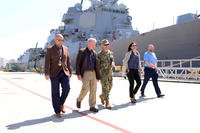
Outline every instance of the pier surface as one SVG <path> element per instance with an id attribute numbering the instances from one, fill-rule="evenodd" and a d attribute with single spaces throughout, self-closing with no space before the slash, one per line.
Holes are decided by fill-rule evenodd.
<path id="1" fill-rule="evenodd" d="M 158 82 L 162 91 L 166 96 L 163 98 L 157 98 L 151 81 L 148 84 L 145 92 L 146 97 L 141 99 L 139 91 L 136 97 L 138 102 L 135 104 L 131 104 L 129 98 L 129 82 L 121 77 L 114 77 L 113 86 L 110 97 L 110 101 L 112 106 L 112 110 L 108 110 L 103 107 L 98 96 L 101 92 L 101 86 L 98 82 L 97 101 L 97 106 L 99 109 L 99 113 L 92 113 L 89 111 L 88 98 L 88 94 L 82 102 L 82 108 L 77 111 L 76 104 L 76 99 L 79 94 L 81 87 L 81 82 L 77 80 L 76 75 L 72 76 L 70 81 L 71 85 L 71 89 L 68 97 L 65 103 L 66 113 L 62 115 L 62 118 L 56 118 L 54 114 L 51 102 L 51 98 L 50 81 L 45 80 L 43 75 L 32 73 L 12 73 L 0 72 L 0 133 L 50 133 L 57 132 L 62 133 L 66 132 L 71 133 L 130 133 L 200 133 L 200 84 L 168 82 Z"/>

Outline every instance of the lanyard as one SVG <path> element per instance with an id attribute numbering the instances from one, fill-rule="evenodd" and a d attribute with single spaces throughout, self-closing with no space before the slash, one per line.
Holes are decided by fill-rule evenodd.
<path id="1" fill-rule="evenodd" d="M 62 64 L 63 52 L 63 48 L 58 48 L 59 60 L 58 66 L 61 66 Z"/>

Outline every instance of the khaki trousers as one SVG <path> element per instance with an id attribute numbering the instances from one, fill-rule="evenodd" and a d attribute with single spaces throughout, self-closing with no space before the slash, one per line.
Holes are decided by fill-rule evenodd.
<path id="1" fill-rule="evenodd" d="M 78 98 L 76 99 L 81 102 L 86 95 L 89 90 L 89 106 L 91 107 L 95 107 L 96 103 L 96 98 L 97 82 L 96 75 L 95 71 L 85 71 L 83 76 L 82 79 L 83 86 L 82 84 L 82 89 Z"/>

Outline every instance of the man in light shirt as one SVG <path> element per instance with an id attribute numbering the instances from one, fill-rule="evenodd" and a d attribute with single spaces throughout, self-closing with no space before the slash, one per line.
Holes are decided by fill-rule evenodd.
<path id="1" fill-rule="evenodd" d="M 145 52 L 144 57 L 144 79 L 143 84 L 141 88 L 141 96 L 144 97 L 145 97 L 144 92 L 147 84 L 150 78 L 152 78 L 152 80 L 155 90 L 156 93 L 158 98 L 164 97 L 165 95 L 161 93 L 160 86 L 159 88 L 158 81 L 158 75 L 156 70 L 157 66 L 157 58 L 154 52 L 155 48 L 153 44 L 149 44 L 148 46 L 148 50 L 149 51 Z"/>

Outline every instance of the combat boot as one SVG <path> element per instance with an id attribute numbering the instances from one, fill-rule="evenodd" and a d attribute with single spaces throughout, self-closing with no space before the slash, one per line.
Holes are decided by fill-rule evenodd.
<path id="1" fill-rule="evenodd" d="M 111 106 L 108 100 L 106 100 L 105 103 L 105 108 L 107 109 L 111 109 Z"/>
<path id="2" fill-rule="evenodd" d="M 103 96 L 104 95 L 99 95 L 99 97 L 101 101 L 101 102 L 104 106 L 105 103 L 105 100 Z"/>

